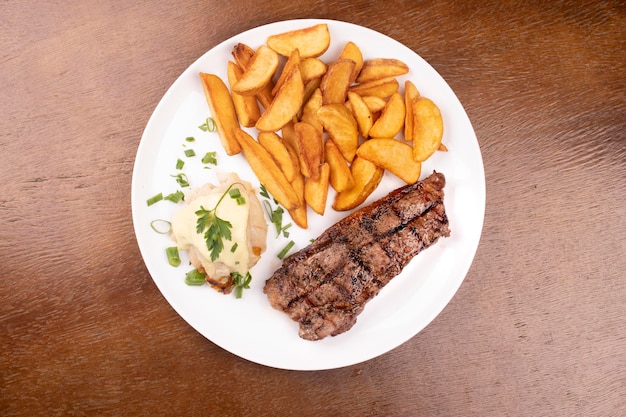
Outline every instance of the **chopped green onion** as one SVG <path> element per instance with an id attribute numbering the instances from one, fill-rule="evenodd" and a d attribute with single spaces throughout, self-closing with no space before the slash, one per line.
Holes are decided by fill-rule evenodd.
<path id="1" fill-rule="evenodd" d="M 192 270 L 186 273 L 185 279 L 185 283 L 188 285 L 193 286 L 200 286 L 205 284 L 206 282 L 205 275 L 201 273 L 195 269 Z"/>
<path id="2" fill-rule="evenodd" d="M 231 253 L 234 253 L 237 249 L 238 245 L 239 244 L 235 242 L 232 246 L 231 249 Z"/>
<path id="3" fill-rule="evenodd" d="M 171 247 L 167 247 L 166 249 L 166 253 L 168 261 L 169 264 L 174 267 L 178 267 L 181 263 L 181 260 L 179 254 L 178 249 L 175 245 Z"/>
<path id="4" fill-rule="evenodd" d="M 195 138 L 193 136 L 189 136 L 188 138 L 187 136 L 185 140 L 188 142 L 194 142 L 195 140 Z"/>
<path id="5" fill-rule="evenodd" d="M 240 190 L 237 188 L 233 188 L 229 190 L 229 196 L 233 199 L 235 199 L 238 205 L 242 205 L 246 203 L 246 202 L 245 198 L 241 195 Z"/>
<path id="6" fill-rule="evenodd" d="M 205 123 L 201 124 L 203 125 L 198 126 L 202 131 L 207 132 L 215 132 L 216 130 L 216 125 L 214 119 L 207 117 Z"/>
<path id="7" fill-rule="evenodd" d="M 292 240 L 290 241 L 289 241 L 287 245 L 281 250 L 277 256 L 278 258 L 282 260 L 293 246 L 294 246 L 295 242 Z"/>
<path id="8" fill-rule="evenodd" d="M 176 168 L 177 170 L 181 170 L 184 166 L 185 162 L 179 158 L 176 163 Z"/>
<path id="9" fill-rule="evenodd" d="M 170 232 L 171 228 L 171 222 L 161 219 L 156 219 L 158 220 L 153 220 L 150 224 L 151 228 L 157 233 L 162 234 L 166 234 Z M 160 225 L 164 225 L 164 230 L 160 229 Z"/>
<path id="10" fill-rule="evenodd" d="M 252 277 L 249 270 L 244 277 L 241 273 L 237 272 L 231 273 L 231 277 L 233 281 L 231 288 L 231 290 L 234 290 L 235 296 L 238 299 L 242 297 L 243 289 L 249 289 L 250 287 L 249 285 L 251 281 Z"/>
<path id="11" fill-rule="evenodd" d="M 163 197 L 162 193 L 159 193 L 155 195 L 147 200 L 147 205 L 150 206 L 163 199 Z"/>
<path id="12" fill-rule="evenodd" d="M 201 161 L 204 164 L 210 164 L 217 165 L 216 152 L 207 152 Z"/>
<path id="13" fill-rule="evenodd" d="M 177 191 L 166 196 L 163 198 L 166 200 L 173 201 L 171 202 L 177 203 L 181 201 L 184 201 L 184 194 L 182 191 L 178 190 Z"/>
<path id="14" fill-rule="evenodd" d="M 184 152 L 186 157 L 192 157 L 196 155 L 194 150 L 192 149 L 186 149 Z"/>
<path id="15" fill-rule="evenodd" d="M 170 175 L 175 178 L 176 178 L 176 182 L 182 187 L 188 187 L 189 185 L 189 183 L 187 177 L 184 173 L 182 173 L 175 175 Z"/>

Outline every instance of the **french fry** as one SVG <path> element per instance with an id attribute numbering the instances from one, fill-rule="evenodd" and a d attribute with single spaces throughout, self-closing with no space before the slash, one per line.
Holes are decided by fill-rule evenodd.
<path id="1" fill-rule="evenodd" d="M 272 90 L 272 94 L 274 97 L 284 82 L 285 79 L 290 72 L 293 67 L 300 64 L 300 55 L 298 49 L 294 49 L 285 64 L 281 72 L 279 77 L 274 86 Z"/>
<path id="2" fill-rule="evenodd" d="M 347 59 L 339 59 L 329 64 L 326 72 L 322 78 L 320 86 L 322 93 L 324 104 L 339 103 L 344 103 L 346 99 L 346 95 L 351 82 L 350 79 L 352 73 L 355 66 L 354 61 Z"/>
<path id="3" fill-rule="evenodd" d="M 289 151 L 278 134 L 274 132 L 260 132 L 258 136 L 258 141 L 270 154 L 281 169 L 288 181 L 292 182 L 296 176 L 297 170 L 296 172 L 297 167 L 293 162 Z"/>
<path id="4" fill-rule="evenodd" d="M 349 59 L 356 63 L 355 64 L 352 74 L 350 78 L 350 83 L 354 83 L 363 65 L 363 58 L 362 53 L 360 49 L 356 44 L 349 40 L 344 46 L 338 58 L 339 59 Z"/>
<path id="5" fill-rule="evenodd" d="M 318 180 L 320 173 L 320 165 L 322 164 L 324 147 L 323 142 L 322 132 L 307 122 L 299 122 L 294 124 L 294 128 L 296 136 L 297 150 L 299 155 L 300 171 L 306 177 L 314 180 Z"/>
<path id="6" fill-rule="evenodd" d="M 290 71 L 270 105 L 261 116 L 256 124 L 256 128 L 261 131 L 276 131 L 280 129 L 293 118 L 300 109 L 303 101 L 304 87 L 300 73 L 299 65 L 295 65 Z"/>
<path id="7" fill-rule="evenodd" d="M 368 106 L 361 96 L 353 92 L 348 92 L 348 101 L 351 106 L 352 112 L 356 120 L 361 136 L 365 138 L 369 137 L 369 132 L 373 124 L 373 116 Z"/>
<path id="8" fill-rule="evenodd" d="M 368 161 L 357 156 L 354 160 L 351 166 L 351 170 L 355 183 L 354 188 L 337 193 L 332 207 L 338 211 L 344 211 L 353 209 L 363 203 L 367 198 L 377 187 L 382 179 L 384 173 L 383 169 Z"/>
<path id="9" fill-rule="evenodd" d="M 350 90 L 362 96 L 376 96 L 385 99 L 389 97 L 399 89 L 399 83 L 395 77 L 390 77 L 354 85 L 350 89 Z"/>
<path id="10" fill-rule="evenodd" d="M 199 75 L 210 111 L 216 125 L 216 129 L 225 152 L 229 155 L 234 155 L 240 152 L 241 148 L 236 138 L 235 132 L 240 130 L 239 123 L 234 105 L 230 94 L 228 88 L 220 78 L 215 75 L 201 72 Z"/>
<path id="11" fill-rule="evenodd" d="M 325 211 L 328 193 L 330 168 L 328 163 L 325 163 L 320 166 L 319 172 L 320 170 L 319 179 L 310 178 L 306 179 L 304 186 L 304 198 L 308 206 L 310 206 L 318 215 L 323 215 Z"/>
<path id="12" fill-rule="evenodd" d="M 399 92 L 395 92 L 388 101 L 380 116 L 369 130 L 369 136 L 379 138 L 391 138 L 401 131 L 404 125 L 405 117 L 405 107 L 404 100 Z"/>
<path id="13" fill-rule="evenodd" d="M 247 133 L 240 129 L 236 129 L 235 136 L 242 149 L 243 153 L 251 168 L 261 183 L 265 186 L 268 191 L 285 209 L 290 210 L 294 209 L 300 205 L 300 200 L 293 187 L 267 150 Z"/>
<path id="14" fill-rule="evenodd" d="M 243 95 L 233 92 L 231 94 L 236 113 L 240 124 L 246 127 L 253 127 L 261 115 L 257 100 L 255 96 Z M 227 75 L 228 81 L 231 87 L 241 78 L 243 72 L 237 64 L 231 61 L 228 61 L 227 68 Z"/>
<path id="15" fill-rule="evenodd" d="M 390 77 L 394 77 L 406 74 L 409 72 L 409 67 L 403 62 L 397 59 L 387 58 L 376 58 L 364 61 L 362 67 L 356 80 L 357 83 L 363 83 Z"/>
<path id="16" fill-rule="evenodd" d="M 421 96 L 413 101 L 412 106 L 414 126 L 413 127 L 413 158 L 417 161 L 425 161 L 438 149 L 443 137 L 443 121 L 441 113 L 439 109 L 433 101 L 425 97 Z"/>
<path id="17" fill-rule="evenodd" d="M 334 141 L 342 155 L 350 163 L 356 154 L 356 150 L 358 146 L 358 128 L 357 123 L 352 114 L 343 104 L 329 104 L 321 106 L 317 113 L 318 118 L 329 135 L 330 139 Z"/>
<path id="18" fill-rule="evenodd" d="M 242 77 L 232 86 L 232 90 L 237 93 L 244 95 L 254 95 L 260 92 L 268 83 L 272 78 L 278 67 L 279 61 L 277 53 L 265 45 L 261 45 L 244 70 Z"/>
<path id="19" fill-rule="evenodd" d="M 325 159 L 329 166 L 330 173 L 329 174 L 329 180 L 330 184 L 337 192 L 341 192 L 353 188 L 355 184 L 352 174 L 346 160 L 344 158 L 335 144 L 332 140 L 327 140 L 325 143 Z"/>
<path id="20" fill-rule="evenodd" d="M 242 70 L 246 69 L 255 53 L 254 49 L 243 43 L 237 43 L 232 50 L 232 54 L 236 62 Z M 258 100 L 264 108 L 268 108 L 273 98 L 272 90 L 274 83 L 271 79 L 262 89 L 261 91 L 256 94 Z"/>
<path id="21" fill-rule="evenodd" d="M 321 60 L 313 57 L 310 57 L 303 60 L 301 60 L 300 64 L 302 77 L 305 84 L 309 81 L 313 79 L 322 77 L 326 73 L 327 69 L 327 64 Z"/>
<path id="22" fill-rule="evenodd" d="M 330 34 L 327 24 L 320 24 L 309 27 L 290 31 L 269 36 L 266 42 L 268 46 L 281 55 L 288 57 L 294 49 L 299 49 L 301 58 L 317 57 L 323 54 L 327 50 L 330 45 Z"/>
<path id="23" fill-rule="evenodd" d="M 404 140 L 408 142 L 413 142 L 413 109 L 412 102 L 421 95 L 415 85 L 410 80 L 406 80 L 405 83 L 404 93 L 405 97 L 405 108 L 406 112 L 405 116 L 404 135 Z"/>
<path id="24" fill-rule="evenodd" d="M 408 184 L 412 184 L 419 180 L 421 169 L 421 163 L 413 159 L 412 151 L 412 147 L 405 142 L 389 138 L 381 138 L 379 139 L 371 139 L 363 143 L 357 150 L 357 156 L 373 163 L 379 167 L 387 170 L 397 176 Z"/>

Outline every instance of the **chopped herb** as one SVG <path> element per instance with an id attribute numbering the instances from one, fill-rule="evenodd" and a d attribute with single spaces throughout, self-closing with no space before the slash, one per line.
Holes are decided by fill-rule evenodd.
<path id="1" fill-rule="evenodd" d="M 150 224 L 151 228 L 157 233 L 162 234 L 166 234 L 170 232 L 171 228 L 171 222 L 167 221 L 168 220 L 156 219 L 158 220 L 153 220 Z M 161 226 L 163 226 L 163 229 L 161 229 Z"/>
<path id="2" fill-rule="evenodd" d="M 181 201 L 184 201 L 184 194 L 182 191 L 178 190 L 177 191 L 166 196 L 163 198 L 166 200 L 173 201 L 171 202 L 177 203 Z"/>
<path id="3" fill-rule="evenodd" d="M 236 298 L 241 298 L 242 296 L 243 289 L 250 289 L 249 283 L 250 284 L 252 278 L 249 270 L 245 275 L 245 276 L 238 272 L 234 272 L 230 275 L 233 281 L 231 288 L 234 292 Z"/>
<path id="4" fill-rule="evenodd" d="M 163 199 L 163 197 L 162 193 L 159 193 L 151 197 L 147 200 L 147 205 L 150 206 Z"/>
<path id="5" fill-rule="evenodd" d="M 273 209 L 270 201 L 263 201 L 264 208 L 270 220 L 274 225 L 276 229 L 277 233 L 277 238 L 282 233 L 285 238 L 289 237 L 289 233 L 287 230 L 293 225 L 290 223 L 283 226 L 282 221 L 284 210 L 279 204 L 277 200 L 270 196 L 266 188 L 261 184 L 259 193 L 261 196 L 274 201 L 278 208 Z"/>
<path id="6" fill-rule="evenodd" d="M 193 136 L 189 136 L 188 138 L 187 136 L 185 140 L 188 142 L 194 142 L 195 140 L 195 138 Z"/>
<path id="7" fill-rule="evenodd" d="M 216 152 L 207 152 L 203 158 L 201 160 L 203 164 L 210 164 L 217 165 Z"/>
<path id="8" fill-rule="evenodd" d="M 192 149 L 186 149 L 184 152 L 186 157 L 192 157 L 196 155 L 194 150 Z"/>
<path id="9" fill-rule="evenodd" d="M 205 275 L 195 269 L 192 270 L 186 273 L 185 279 L 185 283 L 188 285 L 193 286 L 200 286 L 205 284 L 206 282 Z"/>
<path id="10" fill-rule="evenodd" d="M 229 194 L 231 198 L 235 199 L 238 205 L 242 205 L 246 203 L 246 202 L 245 198 L 241 195 L 240 190 L 237 188 L 234 188 L 230 189 Z"/>
<path id="11" fill-rule="evenodd" d="M 186 175 L 183 173 L 182 173 L 175 175 L 170 175 L 175 178 L 176 178 L 176 182 L 182 187 L 188 187 L 189 185 L 188 179 Z"/>
<path id="12" fill-rule="evenodd" d="M 294 246 L 295 242 L 292 240 L 287 243 L 287 244 L 279 253 L 277 256 L 278 258 L 282 260 L 293 246 Z"/>
<path id="13" fill-rule="evenodd" d="M 177 170 L 181 170 L 184 166 L 185 162 L 179 158 L 176 163 L 176 168 Z"/>
<path id="14" fill-rule="evenodd" d="M 202 131 L 207 132 L 215 132 L 216 130 L 216 125 L 214 119 L 207 117 L 205 123 L 201 124 L 203 125 L 198 126 Z"/>
<path id="15" fill-rule="evenodd" d="M 233 246 L 232 246 L 230 251 L 232 252 L 230 253 L 234 253 L 237 249 L 238 245 L 238 243 L 234 243 Z"/>
<path id="16" fill-rule="evenodd" d="M 169 264 L 174 267 L 178 267 L 181 263 L 181 260 L 179 254 L 178 249 L 175 245 L 171 247 L 167 247 L 166 249 L 166 253 L 168 261 Z"/>
<path id="17" fill-rule="evenodd" d="M 262 183 L 260 186 L 260 194 L 261 196 L 269 199 L 271 198 L 267 190 Z"/>

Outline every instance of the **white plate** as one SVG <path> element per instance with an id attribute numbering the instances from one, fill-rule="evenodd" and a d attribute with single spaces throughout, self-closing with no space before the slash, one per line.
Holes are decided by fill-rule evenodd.
<path id="1" fill-rule="evenodd" d="M 471 264 L 479 242 L 485 210 L 485 182 L 481 154 L 473 128 L 461 104 L 449 86 L 431 66 L 411 50 L 391 38 L 366 28 L 344 22 L 324 20 L 291 20 L 270 24 L 244 32 L 218 45 L 199 58 L 175 81 L 157 106 L 146 127 L 138 148 L 132 179 L 132 213 L 137 240 L 145 263 L 156 284 L 169 303 L 190 325 L 207 338 L 227 351 L 251 361 L 273 367 L 295 370 L 317 370 L 341 367 L 365 361 L 389 351 L 416 335 L 438 315 L 457 291 Z M 145 200 L 160 192 L 166 194 L 179 189 L 172 175 L 177 173 L 175 166 L 178 157 L 186 162 L 184 169 L 192 188 L 214 181 L 216 171 L 235 171 L 243 178 L 258 186 L 258 181 L 241 155 L 230 157 L 223 152 L 216 133 L 204 133 L 197 128 L 210 115 L 198 76 L 198 72 L 212 72 L 226 79 L 226 62 L 231 58 L 231 49 L 239 41 L 256 48 L 271 34 L 309 26 L 321 22 L 328 23 L 331 35 L 331 48 L 320 58 L 329 61 L 337 56 L 346 41 L 354 41 L 362 50 L 364 58 L 385 57 L 402 59 L 409 66 L 410 73 L 398 79 L 403 87 L 405 78 L 411 79 L 423 95 L 430 98 L 440 107 L 444 120 L 444 141 L 450 152 L 438 152 L 423 165 L 422 177 L 428 176 L 434 169 L 446 175 L 445 202 L 452 234 L 420 254 L 369 303 L 353 328 L 344 334 L 314 342 L 298 338 L 298 325 L 289 319 L 285 313 L 272 309 L 262 290 L 265 281 L 280 264 L 276 255 L 291 238 L 297 243 L 292 251 L 306 247 L 310 240 L 348 213 L 335 213 L 329 206 L 335 194 L 330 193 L 327 213 L 323 218 L 309 211 L 309 230 L 301 230 L 294 226 L 288 239 L 277 238 L 270 223 L 267 252 L 252 270 L 253 280 L 251 289 L 245 291 L 242 299 L 220 294 L 207 287 L 189 287 L 184 282 L 184 275 L 190 268 L 183 253 L 183 266 L 172 268 L 166 260 L 165 248 L 173 245 L 168 236 L 155 233 L 149 223 L 156 219 L 170 219 L 180 206 L 165 200 L 148 207 Z M 403 183 L 390 174 L 386 174 L 380 186 L 365 204 L 382 197 Z M 217 151 L 218 167 L 204 170 L 199 160 L 206 151 Z M 188 159 L 183 154 L 184 148 L 193 148 L 198 156 Z M 189 135 L 197 140 L 191 143 L 184 141 Z"/>

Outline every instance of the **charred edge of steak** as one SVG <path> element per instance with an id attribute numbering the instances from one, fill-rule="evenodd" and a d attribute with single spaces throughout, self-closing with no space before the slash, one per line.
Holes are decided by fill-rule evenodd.
<path id="1" fill-rule="evenodd" d="M 399 274 L 409 261 L 422 250 L 433 244 L 440 237 L 449 235 L 448 221 L 443 203 L 443 189 L 446 180 L 442 174 L 435 173 L 419 183 L 402 187 L 392 192 L 386 197 L 350 215 L 329 228 L 312 244 L 290 256 L 265 284 L 264 290 L 274 308 L 285 311 L 292 319 L 300 324 L 299 336 L 308 340 L 318 340 L 330 335 L 337 335 L 350 329 L 367 302 L 371 299 L 394 277 Z"/>

